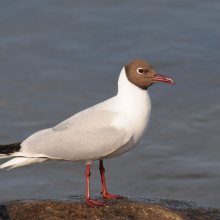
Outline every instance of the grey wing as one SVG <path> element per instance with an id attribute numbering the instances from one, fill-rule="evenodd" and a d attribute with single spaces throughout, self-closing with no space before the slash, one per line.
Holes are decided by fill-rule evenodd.
<path id="1" fill-rule="evenodd" d="M 92 161 L 109 154 L 113 152 L 118 149 L 125 144 L 132 138 L 132 134 L 125 129 L 119 129 L 110 125 L 114 118 L 120 117 L 120 120 L 124 117 L 115 113 L 104 111 L 88 111 L 77 115 L 76 115 L 53 128 L 40 131 L 36 133 L 24 141 L 22 144 L 21 152 L 33 155 L 45 155 L 51 158 L 57 158 L 65 160 L 78 161 Z"/>

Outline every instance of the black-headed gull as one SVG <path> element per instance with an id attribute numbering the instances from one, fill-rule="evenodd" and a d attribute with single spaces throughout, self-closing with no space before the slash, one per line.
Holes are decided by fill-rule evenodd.
<path id="1" fill-rule="evenodd" d="M 103 163 L 103 159 L 106 159 L 118 156 L 130 150 L 136 146 L 143 137 L 145 133 L 149 119 L 151 106 L 150 99 L 147 90 L 147 88 L 156 82 L 164 82 L 174 84 L 173 80 L 165 76 L 159 75 L 150 64 L 142 60 L 137 59 L 130 62 L 124 66 L 120 74 L 118 84 L 118 92 L 116 96 L 76 114 L 54 127 L 36 132 L 21 143 L 9 145 L 0 145 L 0 158 L 16 157 L 1 165 L 0 168 L 12 168 L 50 160 L 64 160 L 84 162 L 87 166 L 86 171 L 86 203 L 92 207 L 105 206 L 104 202 L 100 201 L 95 201 L 90 199 L 90 167 L 92 162 L 96 160 L 100 160 L 100 169 L 102 184 L 102 194 L 104 198 L 115 199 L 127 197 L 108 194 L 106 188 Z"/>

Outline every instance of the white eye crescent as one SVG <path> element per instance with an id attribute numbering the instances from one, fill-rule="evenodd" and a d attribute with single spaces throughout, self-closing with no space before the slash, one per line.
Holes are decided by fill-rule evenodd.
<path id="1" fill-rule="evenodd" d="M 145 70 L 141 67 L 137 69 L 137 73 L 140 74 L 142 74 L 144 71 Z"/>

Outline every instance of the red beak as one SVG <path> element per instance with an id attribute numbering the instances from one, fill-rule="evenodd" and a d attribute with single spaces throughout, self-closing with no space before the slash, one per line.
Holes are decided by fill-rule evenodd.
<path id="1" fill-rule="evenodd" d="M 174 84 L 176 83 L 171 79 L 165 76 L 158 74 L 154 77 L 151 77 L 154 81 L 158 82 L 162 82 Z"/>

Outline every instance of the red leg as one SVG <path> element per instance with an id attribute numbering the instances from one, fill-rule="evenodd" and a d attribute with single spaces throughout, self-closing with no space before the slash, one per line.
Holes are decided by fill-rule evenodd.
<path id="1" fill-rule="evenodd" d="M 102 186 L 102 190 L 103 198 L 114 199 L 127 199 L 127 197 L 120 196 L 111 194 L 108 194 L 107 192 L 105 180 L 105 174 L 104 176 L 105 169 L 103 165 L 103 161 L 101 160 L 100 159 L 100 163 L 99 167 L 101 176 Z"/>
<path id="2" fill-rule="evenodd" d="M 90 170 L 91 164 L 88 164 L 85 172 L 86 176 L 86 201 L 88 205 L 95 208 L 101 206 L 106 206 L 103 201 L 95 201 L 90 199 L 90 174 L 91 176 Z"/>

